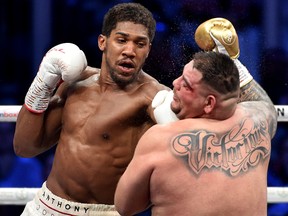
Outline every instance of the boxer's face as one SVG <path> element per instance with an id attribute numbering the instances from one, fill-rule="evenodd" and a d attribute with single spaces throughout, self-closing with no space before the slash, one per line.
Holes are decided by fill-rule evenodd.
<path id="1" fill-rule="evenodd" d="M 102 48 L 106 65 L 114 82 L 122 84 L 128 84 L 134 81 L 136 78 L 143 66 L 151 48 L 151 44 L 149 40 L 147 28 L 140 24 L 135 24 L 131 22 L 119 22 L 116 27 L 111 33 L 109 37 L 102 36 L 103 38 Z"/>
<path id="2" fill-rule="evenodd" d="M 198 117 L 201 117 L 204 113 L 203 108 L 205 104 L 206 96 L 206 91 L 202 82 L 201 81 L 202 77 L 202 73 L 197 70 L 198 69 L 193 68 L 193 61 L 190 61 L 184 68 L 182 76 L 173 81 L 174 90 L 174 99 L 171 104 L 171 108 L 176 114 L 179 119 Z"/>

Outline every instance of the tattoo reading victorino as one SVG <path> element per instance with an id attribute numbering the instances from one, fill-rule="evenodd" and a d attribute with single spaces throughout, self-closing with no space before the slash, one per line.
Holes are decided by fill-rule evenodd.
<path id="1" fill-rule="evenodd" d="M 270 137 L 268 131 L 268 126 L 266 122 L 260 122 L 256 124 L 251 120 L 245 118 L 241 124 L 222 134 L 214 133 L 210 131 L 203 130 L 191 131 L 179 134 L 173 139 L 171 144 L 173 153 L 178 157 L 182 157 L 189 167 L 195 174 L 199 175 L 203 169 L 212 169 L 219 168 L 231 176 L 236 176 L 241 173 L 248 171 L 249 167 L 256 167 L 260 162 L 265 160 L 265 158 L 270 157 Z"/>

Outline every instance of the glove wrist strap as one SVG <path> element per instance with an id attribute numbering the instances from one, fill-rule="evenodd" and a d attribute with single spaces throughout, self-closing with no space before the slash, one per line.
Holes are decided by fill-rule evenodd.
<path id="1" fill-rule="evenodd" d="M 47 108 L 51 97 L 55 88 L 52 88 L 47 85 L 37 74 L 27 93 L 25 97 L 25 107 L 30 111 L 36 113 L 43 113 Z"/>
<path id="2" fill-rule="evenodd" d="M 244 86 L 249 83 L 249 82 L 253 80 L 253 76 L 252 76 L 244 65 L 237 59 L 235 59 L 234 62 L 237 68 L 238 68 L 239 74 L 240 84 L 240 88 Z"/>

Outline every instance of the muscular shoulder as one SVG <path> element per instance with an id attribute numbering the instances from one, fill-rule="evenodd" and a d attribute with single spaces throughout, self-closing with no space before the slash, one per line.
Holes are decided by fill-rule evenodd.
<path id="1" fill-rule="evenodd" d="M 170 88 L 161 83 L 153 77 L 152 76 L 148 74 L 143 71 L 142 75 L 143 75 L 141 80 L 142 84 L 141 86 L 145 91 L 146 92 L 151 93 L 151 97 L 154 97 L 157 92 L 161 90 L 170 90 Z"/>
<path id="2" fill-rule="evenodd" d="M 94 75 L 100 75 L 100 70 L 99 68 L 95 68 L 93 67 L 87 66 L 85 70 L 83 71 L 81 75 L 77 81 L 85 80 L 86 79 Z"/>
<path id="3" fill-rule="evenodd" d="M 95 68 L 88 66 L 86 68 L 81 74 L 75 81 L 70 83 L 66 82 L 61 83 L 58 87 L 52 99 L 53 101 L 57 101 L 59 103 L 64 103 L 66 99 L 67 95 L 67 93 L 71 87 L 74 87 L 75 85 L 76 84 L 84 81 L 85 83 L 85 80 L 89 80 L 90 77 L 97 76 L 97 78 L 100 74 L 100 70 L 99 68 Z"/>
<path id="4" fill-rule="evenodd" d="M 256 116 L 261 117 L 261 116 L 265 117 L 270 116 L 274 116 L 278 115 L 276 113 L 275 107 L 271 105 L 271 104 L 264 101 L 246 101 L 238 104 L 238 109 L 240 109 L 246 113 L 246 115 Z"/>
<path id="5" fill-rule="evenodd" d="M 272 138 L 275 135 L 277 127 L 277 113 L 275 107 L 269 103 L 264 101 L 248 101 L 246 102 L 242 102 L 238 104 L 238 110 L 240 110 L 243 116 L 253 119 L 253 121 L 260 122 L 266 122 L 267 125 L 268 123 L 269 128 L 269 132 Z"/>
<path id="6" fill-rule="evenodd" d="M 154 125 L 147 130 L 141 138 L 136 148 L 137 149 L 142 153 L 147 153 L 158 152 L 164 150 L 167 146 L 167 142 L 168 138 L 171 134 L 172 131 L 171 130 L 169 134 L 169 128 L 167 125 L 163 125 L 158 124 Z"/>

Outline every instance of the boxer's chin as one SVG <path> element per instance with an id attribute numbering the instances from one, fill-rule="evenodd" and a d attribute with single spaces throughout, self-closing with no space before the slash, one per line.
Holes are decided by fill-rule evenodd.
<path id="1" fill-rule="evenodd" d="M 124 74 L 115 74 L 111 73 L 111 76 L 114 82 L 121 86 L 125 86 L 131 83 L 133 83 L 136 78 L 136 74 L 128 74 L 130 75 Z"/>
<path id="2" fill-rule="evenodd" d="M 180 109 L 178 105 L 177 107 L 177 103 L 173 100 L 171 103 L 170 107 L 173 112 L 177 115 L 180 111 Z"/>

